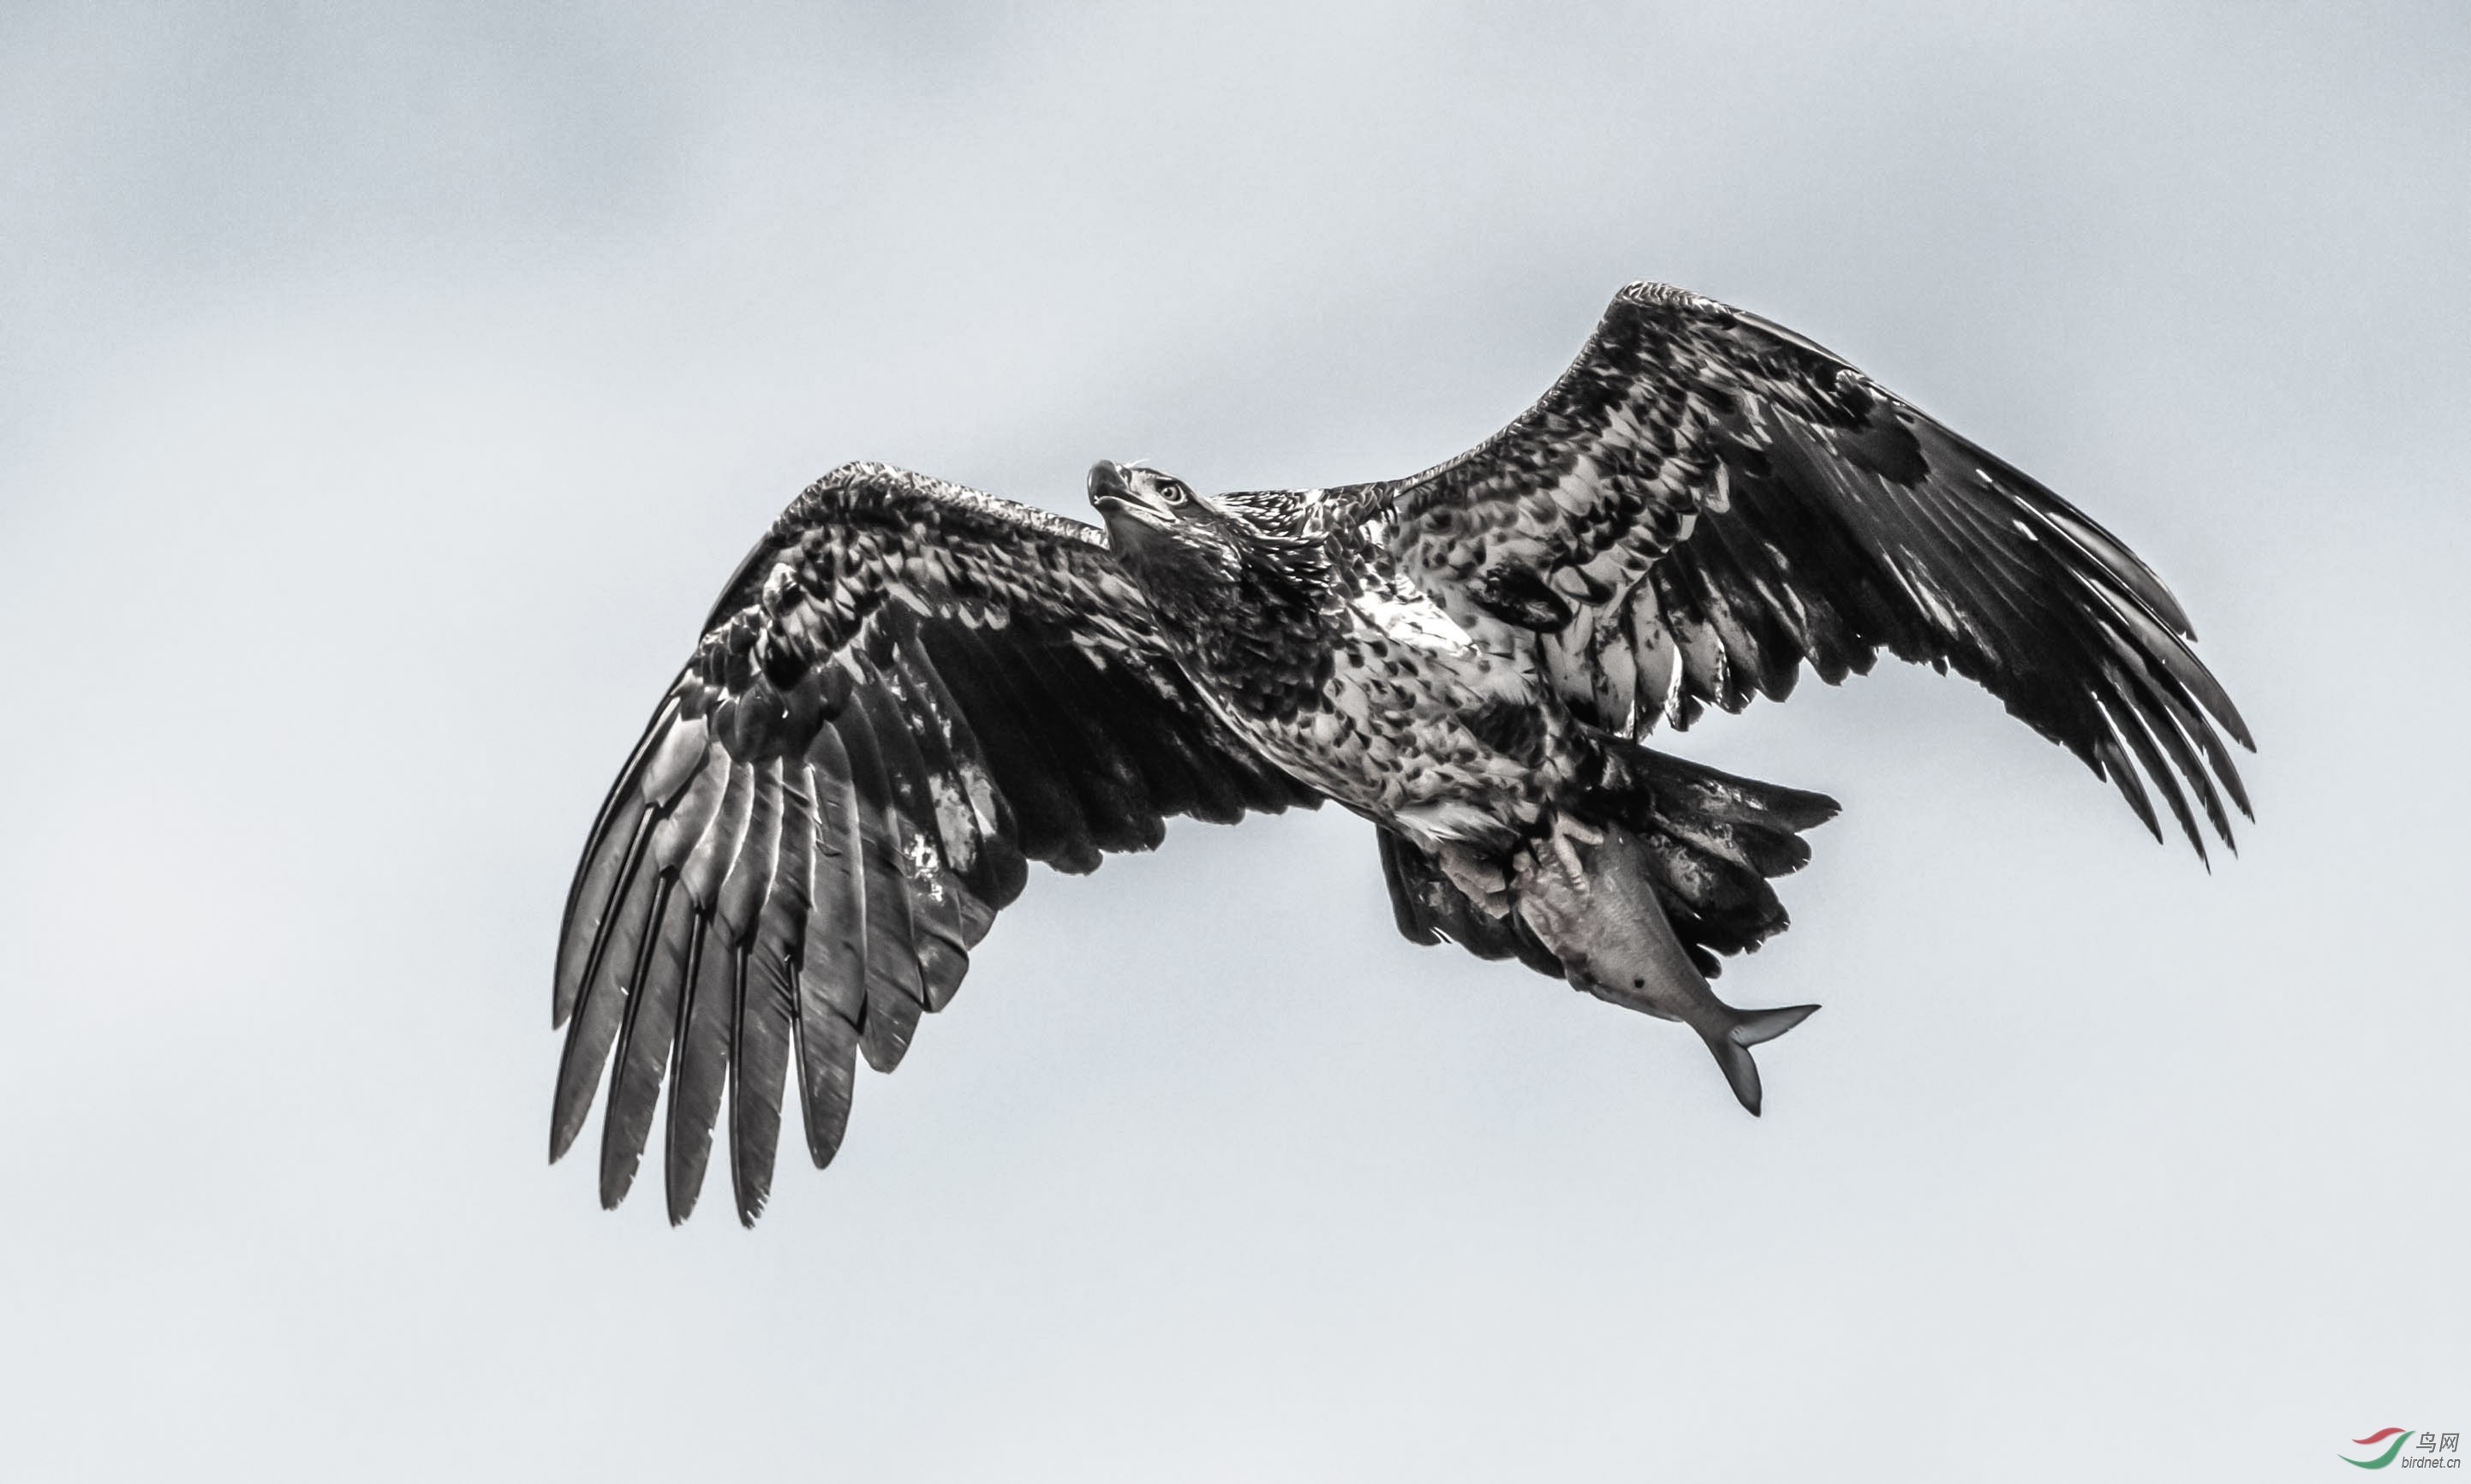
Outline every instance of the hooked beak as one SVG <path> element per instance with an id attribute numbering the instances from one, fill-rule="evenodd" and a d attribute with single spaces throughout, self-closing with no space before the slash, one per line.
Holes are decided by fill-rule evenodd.
<path id="1" fill-rule="evenodd" d="M 1093 505 L 1104 508 L 1106 502 L 1123 502 L 1130 494 L 1122 466 L 1111 460 L 1101 459 L 1093 466 L 1088 477 L 1088 496 Z"/>
<path id="2" fill-rule="evenodd" d="M 1092 467 L 1088 480 L 1088 498 L 1094 506 L 1110 519 L 1121 515 L 1149 528 L 1162 529 L 1168 523 L 1163 514 L 1151 508 L 1132 488 L 1124 466 L 1103 459 Z"/>

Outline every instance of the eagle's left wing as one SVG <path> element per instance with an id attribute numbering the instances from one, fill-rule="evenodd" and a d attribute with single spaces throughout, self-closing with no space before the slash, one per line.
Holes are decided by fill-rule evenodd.
<path id="1" fill-rule="evenodd" d="M 1825 349 L 1762 318 L 1669 286 L 1640 283 L 1622 289 L 1575 364 L 1533 408 L 1477 449 L 1408 480 L 1330 491 L 1331 527 L 1357 526 L 1462 624 L 1531 649 L 1561 697 L 1588 721 L 1636 738 L 1661 720 L 1685 728 L 1706 704 L 1738 711 L 1756 695 L 1783 697 L 1805 659 L 1830 683 L 1869 669 L 1879 648 L 1976 679 L 2026 722 L 2111 780 L 2156 836 L 2159 824 L 2137 773 L 2142 766 L 2201 856 L 2189 789 L 2226 843 L 2231 837 L 2224 794 L 2245 813 L 2249 807 L 2221 731 L 2252 747 L 2237 709 L 2189 648 L 2190 624 L 2158 578 L 2115 537 L 2042 485 L 1913 408 Z"/>

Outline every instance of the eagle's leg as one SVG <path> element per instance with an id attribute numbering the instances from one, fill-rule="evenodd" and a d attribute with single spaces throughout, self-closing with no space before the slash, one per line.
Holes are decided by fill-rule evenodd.
<path id="1" fill-rule="evenodd" d="M 1554 815 L 1547 841 L 1570 883 L 1576 885 L 1583 884 L 1587 874 L 1586 866 L 1579 853 L 1579 846 L 1600 846 L 1605 840 L 1604 833 L 1564 811 Z"/>
<path id="2" fill-rule="evenodd" d="M 1432 857 L 1453 885 L 1479 910 L 1494 919 L 1507 919 L 1511 912 L 1510 871 L 1500 857 L 1459 841 L 1443 841 Z"/>
<path id="3" fill-rule="evenodd" d="M 1755 1115 L 1761 1104 L 1760 1078 L 1747 1048 L 1782 1034 L 1818 1007 L 1811 1005 L 1742 1012 L 1718 999 L 1679 940 L 1651 884 L 1653 861 L 1639 838 L 1618 825 L 1566 827 L 1564 815 L 1547 836 L 1520 852 L 1514 861 L 1507 890 L 1520 920 L 1561 962 L 1571 984 L 1606 1001 L 1691 1026 L 1705 1040 L 1743 1106 Z"/>
<path id="4" fill-rule="evenodd" d="M 1574 889 L 1583 887 L 1587 873 L 1578 847 L 1602 844 L 1603 833 L 1565 812 L 1555 815 L 1549 832 L 1541 841 L 1523 846 L 1508 858 L 1461 841 L 1445 841 L 1433 853 L 1434 860 L 1451 883 L 1478 908 L 1493 918 L 1507 918 L 1514 908 L 1510 887 L 1516 871 L 1533 867 L 1537 848 L 1549 851 Z"/>

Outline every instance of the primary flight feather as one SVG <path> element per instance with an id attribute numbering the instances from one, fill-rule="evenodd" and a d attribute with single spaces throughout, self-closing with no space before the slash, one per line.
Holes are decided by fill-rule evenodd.
<path id="1" fill-rule="evenodd" d="M 1529 412 L 1471 452 L 1400 481 L 1321 489 L 1206 495 L 1157 470 L 1099 462 L 1088 486 L 1104 530 L 881 464 L 846 464 L 800 495 L 739 568 L 600 811 L 568 899 L 555 974 L 553 1017 L 568 1032 L 553 1110 L 552 1158 L 573 1145 L 604 1081 L 601 1199 L 623 1199 L 650 1139 L 665 1084 L 664 1164 L 671 1218 L 690 1213 L 723 1122 L 738 1213 L 750 1224 L 765 1204 L 792 1081 L 811 1159 L 827 1164 L 844 1134 L 858 1058 L 890 1072 L 924 1015 L 948 1003 L 996 914 L 1021 893 L 1029 860 L 1085 873 L 1107 852 L 1155 848 L 1171 814 L 1221 821 L 1330 799 L 1372 820 L 1400 931 L 1526 963 L 1611 1001 L 1690 1025 L 1753 1114 L 1762 1097 L 1749 1048 L 1792 1027 L 1815 1006 L 1742 1012 L 1716 999 L 1706 977 L 1787 924 L 1770 881 L 1809 859 L 1799 834 L 1836 813 L 1826 797 L 1733 777 L 1641 746 L 1652 730 L 1789 693 L 1805 661 L 1831 684 L 1888 652 L 1969 676 L 2114 785 L 2158 836 L 2154 794 L 2200 854 L 2249 807 L 2225 740 L 2253 743 L 2162 582 L 2116 538 L 2051 491 L 1902 402 L 1830 352 L 1757 317 L 1661 284 L 1622 289 L 1573 366 Z"/>

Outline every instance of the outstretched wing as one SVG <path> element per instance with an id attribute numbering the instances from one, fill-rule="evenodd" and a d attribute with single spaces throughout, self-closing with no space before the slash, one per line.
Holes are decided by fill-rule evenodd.
<path id="1" fill-rule="evenodd" d="M 2116 538 L 2044 486 L 1904 403 L 1829 351 L 1762 318 L 1669 286 L 1640 283 L 1622 289 L 1575 364 L 1535 407 L 1479 448 L 1404 482 L 1332 491 L 1338 521 L 1362 522 L 1410 577 L 1464 624 L 1533 649 L 1559 695 L 1584 718 L 1627 736 L 1789 693 L 1805 659 L 1828 683 L 1869 669 L 1880 648 L 1979 681 L 2019 718 L 2112 781 L 2157 838 L 2162 831 L 2139 775 L 2140 766 L 2202 857 L 2189 791 L 2226 844 L 2233 838 L 2224 798 L 2250 812 L 2223 733 L 2254 746 L 2228 695 L 2188 648 L 2194 631 L 2159 579 Z"/>
<path id="2" fill-rule="evenodd" d="M 789 506 L 726 587 L 698 645 L 613 786 L 585 848 L 564 917 L 554 985 L 553 1022 L 569 1026 L 553 1113 L 552 1158 L 561 1157 L 581 1130 L 605 1066 L 610 1068 L 600 1175 L 603 1204 L 616 1205 L 632 1182 L 666 1076 L 668 1208 L 681 1221 L 694 1205 L 725 1097 L 738 1212 L 750 1224 L 766 1199 L 792 1048 L 810 1153 L 819 1167 L 833 1156 L 846 1124 L 858 1051 L 881 1072 L 899 1063 L 922 1013 L 944 1007 L 968 969 L 968 952 L 1024 885 L 1027 860 L 1086 873 L 1105 852 L 1154 848 L 1172 813 L 1220 821 L 1317 800 L 1212 718 L 1165 653 L 1144 603 L 1094 528 L 893 468 L 855 463 L 825 477 Z"/>

